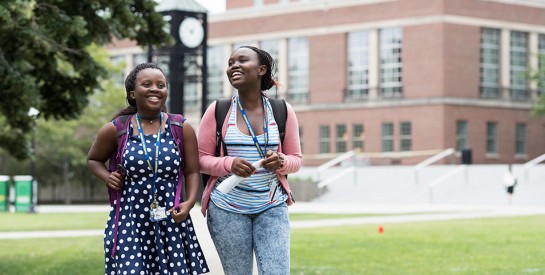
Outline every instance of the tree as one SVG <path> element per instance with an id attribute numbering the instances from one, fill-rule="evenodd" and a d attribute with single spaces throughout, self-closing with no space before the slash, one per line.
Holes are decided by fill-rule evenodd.
<path id="1" fill-rule="evenodd" d="M 164 46 L 173 42 L 165 28 L 166 24 L 161 15 L 155 11 L 156 0 L 80 0 L 76 1 L 60 0 L 2 0 L 0 6 L 0 97 L 0 147 L 20 160 L 28 157 L 30 152 L 29 138 L 33 123 L 33 118 L 26 114 L 31 107 L 38 109 L 43 119 L 73 119 L 79 116 L 88 103 L 88 96 L 101 89 L 100 79 L 108 76 L 108 71 L 89 54 L 89 46 L 94 43 L 101 45 L 109 43 L 113 37 L 120 39 L 128 38 L 137 41 L 138 45 Z"/>
<path id="2" fill-rule="evenodd" d="M 37 121 L 36 142 L 36 160 L 38 171 L 37 177 L 42 185 L 55 186 L 62 186 L 64 203 L 71 204 L 71 187 L 77 185 L 96 184 L 96 181 L 86 182 L 95 177 L 87 170 L 87 154 L 101 126 L 112 119 L 115 114 L 126 105 L 124 88 L 110 79 L 100 80 L 100 85 L 105 88 L 103 92 L 95 91 L 89 98 L 89 104 L 82 110 L 82 114 L 76 119 L 67 121 L 63 120 L 46 120 L 42 118 Z M 93 46 L 88 50 L 94 59 L 112 74 L 122 72 L 124 64 L 113 66 L 104 50 Z"/>
<path id="3" fill-rule="evenodd" d="M 42 117 L 36 120 L 35 135 L 36 150 L 35 155 L 36 173 L 40 188 L 47 186 L 53 190 L 52 195 L 44 200 L 48 201 L 58 201 L 62 198 L 67 203 L 71 202 L 70 190 L 75 186 L 83 186 L 87 188 L 104 187 L 96 184 L 95 177 L 88 171 L 86 163 L 86 155 L 101 126 L 112 119 L 115 114 L 126 105 L 124 88 L 118 83 L 114 83 L 113 79 L 103 79 L 99 82 L 105 91 L 96 91 L 89 97 L 89 104 L 83 110 L 81 115 L 77 119 L 67 120 L 57 120 L 51 119 L 47 120 Z M 0 174 L 7 175 L 28 175 L 32 164 L 31 160 L 18 161 L 8 156 L 0 148 Z M 111 74 L 119 73 L 124 69 L 124 64 L 113 65 L 104 49 L 92 45 L 88 50 L 92 57 Z"/>

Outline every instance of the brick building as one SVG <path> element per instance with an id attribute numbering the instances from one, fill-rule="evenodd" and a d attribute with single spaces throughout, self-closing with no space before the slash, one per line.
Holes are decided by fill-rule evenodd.
<path id="1" fill-rule="evenodd" d="M 283 86 L 268 94 L 284 98 L 294 106 L 299 119 L 305 165 L 317 165 L 345 152 L 357 149 L 370 164 L 413 164 L 447 148 L 461 149 L 468 145 L 472 150 L 473 162 L 482 164 L 526 162 L 545 153 L 545 119 L 532 117 L 529 112 L 543 90 L 536 80 L 528 79 L 528 72 L 545 66 L 539 59 L 539 54 L 545 54 L 545 1 L 531 0 L 309 0 L 305 1 L 269 0 L 227 0 L 225 13 L 209 15 L 208 44 L 208 80 L 209 99 L 230 96 L 233 91 L 225 75 L 226 62 L 232 50 L 247 43 L 266 49 L 278 62 L 277 79 Z M 186 116 L 200 117 L 198 108 L 188 108 Z M 115 57 L 128 50 L 118 46 L 110 51 Z M 138 58 L 138 50 L 132 50 L 132 58 Z"/>

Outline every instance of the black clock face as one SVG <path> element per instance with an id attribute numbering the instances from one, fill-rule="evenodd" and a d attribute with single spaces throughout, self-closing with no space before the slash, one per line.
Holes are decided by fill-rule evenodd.
<path id="1" fill-rule="evenodd" d="M 204 38 L 204 30 L 203 25 L 201 21 L 193 17 L 186 17 L 180 25 L 179 30 L 179 37 L 181 41 L 186 47 L 190 48 L 194 48 L 200 45 Z"/>

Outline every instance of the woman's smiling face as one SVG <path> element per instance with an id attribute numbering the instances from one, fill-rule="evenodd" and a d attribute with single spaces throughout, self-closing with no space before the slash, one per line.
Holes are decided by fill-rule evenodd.
<path id="1" fill-rule="evenodd" d="M 151 68 L 146 68 L 137 73 L 135 86 L 132 95 L 136 102 L 138 109 L 145 108 L 152 110 L 160 110 L 162 106 L 166 103 L 168 92 L 166 79 L 164 75 L 160 70 Z"/>
<path id="2" fill-rule="evenodd" d="M 232 86 L 238 89 L 239 87 L 246 86 L 256 85 L 260 87 L 261 80 L 261 76 L 266 72 L 266 66 L 260 64 L 256 51 L 255 53 L 252 49 L 242 47 L 234 51 L 230 57 L 228 63 L 228 67 L 226 71 L 229 80 Z"/>

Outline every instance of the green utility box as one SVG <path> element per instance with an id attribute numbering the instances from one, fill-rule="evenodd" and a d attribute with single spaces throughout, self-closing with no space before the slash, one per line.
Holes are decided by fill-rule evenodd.
<path id="1" fill-rule="evenodd" d="M 5 175 L 0 175 L 0 212 L 9 210 L 9 199 L 10 181 L 10 177 Z"/>
<path id="2" fill-rule="evenodd" d="M 27 175 L 20 176 L 14 176 L 15 194 L 15 212 L 30 212 L 32 208 L 33 196 L 33 190 L 32 177 Z"/>

